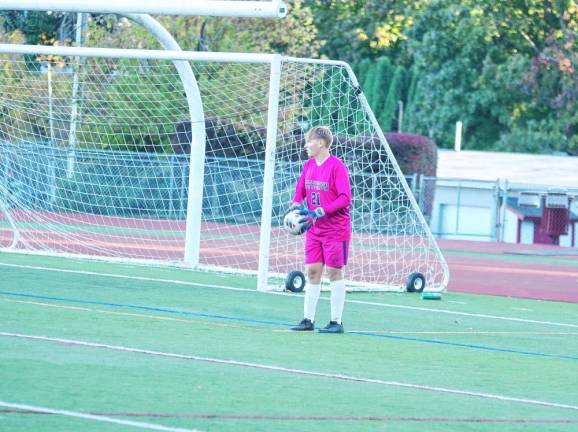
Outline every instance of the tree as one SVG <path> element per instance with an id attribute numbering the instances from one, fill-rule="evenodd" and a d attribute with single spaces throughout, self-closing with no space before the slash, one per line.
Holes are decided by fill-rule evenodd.
<path id="1" fill-rule="evenodd" d="M 360 85 L 364 83 L 368 73 L 372 66 L 372 61 L 368 59 L 365 59 L 361 61 L 352 65 L 353 70 Z"/>
<path id="2" fill-rule="evenodd" d="M 155 18 L 173 35 L 183 50 L 208 50 L 213 51 L 275 53 L 306 57 L 317 56 L 320 44 L 316 38 L 316 32 L 311 9 L 305 5 L 303 0 L 286 0 L 291 8 L 291 14 L 283 20 L 219 17 L 159 16 Z M 90 14 L 89 19 L 86 46 L 95 47 L 154 49 L 161 48 L 159 43 L 150 32 L 120 15 L 102 14 Z M 7 15 L 10 19 L 4 27 L 19 28 L 28 36 L 28 43 L 37 43 L 42 33 L 51 37 L 56 33 L 60 21 L 69 19 L 77 14 L 53 14 L 39 13 L 39 19 L 31 20 L 29 15 L 20 15 Z"/>
<path id="3" fill-rule="evenodd" d="M 578 155 L 578 75 L 576 71 L 578 64 L 578 6 L 569 2 L 556 2 L 565 8 L 559 9 L 560 19 L 560 28 L 552 32 L 546 40 L 542 49 L 532 60 L 530 70 L 525 74 L 522 86 L 522 91 L 529 96 L 531 101 L 529 110 L 534 116 L 528 116 L 527 130 L 538 135 L 535 139 L 529 139 L 525 142 L 536 143 L 543 141 L 542 150 L 560 151 Z M 508 144 L 508 136 L 501 139 L 501 144 Z M 513 128 L 512 133 L 517 129 Z"/>
<path id="4" fill-rule="evenodd" d="M 516 0 L 508 2 L 496 2 L 489 0 L 440 0 L 430 3 L 408 34 L 410 38 L 409 47 L 419 78 L 412 115 L 417 131 L 432 136 L 443 148 L 451 145 L 454 124 L 458 119 L 464 122 L 467 148 L 494 148 L 499 141 L 505 149 L 508 135 L 533 136 L 540 139 L 549 134 L 559 138 L 562 122 L 570 122 L 571 128 L 566 127 L 565 136 L 571 137 L 575 128 L 575 118 L 567 115 L 568 107 L 574 108 L 576 81 L 574 70 L 576 46 L 576 7 L 572 2 L 547 0 Z M 550 151 L 551 147 L 540 145 L 536 142 L 530 145 L 532 150 Z M 518 132 L 516 129 L 540 131 L 538 135 Z"/>
<path id="5" fill-rule="evenodd" d="M 322 45 L 320 50 L 321 54 L 330 58 L 343 60 L 355 64 L 365 59 L 376 59 L 384 55 L 394 59 L 401 55 L 403 50 L 403 45 L 407 37 L 406 30 L 412 26 L 416 16 L 431 0 L 307 0 L 313 11 L 318 34 L 318 39 Z"/>
<path id="6" fill-rule="evenodd" d="M 210 51 L 241 52 L 276 53 L 300 57 L 318 57 L 320 43 L 317 38 L 317 32 L 312 11 L 304 0 L 285 0 L 292 13 L 283 19 L 240 18 L 216 17 L 157 17 L 160 21 L 176 39 L 183 49 L 196 50 L 201 46 Z"/>
<path id="7" fill-rule="evenodd" d="M 363 88 L 367 96 L 368 102 L 374 113 L 375 113 L 377 117 L 383 108 L 387 94 L 393 75 L 393 67 L 390 59 L 386 57 L 382 57 L 376 61 L 374 65 L 368 70 Z"/>
<path id="8" fill-rule="evenodd" d="M 395 70 L 393 77 L 390 83 L 383 107 L 378 118 L 381 128 L 385 131 L 397 130 L 397 125 L 399 109 L 399 103 L 406 101 L 407 87 L 407 74 L 405 68 L 398 66 Z"/>
<path id="9" fill-rule="evenodd" d="M 2 26 L 5 32 L 9 32 L 20 31 L 24 36 L 27 44 L 52 44 L 57 40 L 63 24 L 70 22 L 68 14 L 60 12 L 42 12 L 20 11 L 5 11 L 0 13 L 2 20 Z M 70 35 L 64 35 L 65 38 Z"/>

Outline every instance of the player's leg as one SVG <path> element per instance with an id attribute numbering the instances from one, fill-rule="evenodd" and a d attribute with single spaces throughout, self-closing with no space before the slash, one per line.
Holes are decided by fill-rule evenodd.
<path id="1" fill-rule="evenodd" d="M 339 241 L 337 242 L 328 242 L 324 243 L 324 255 L 328 276 L 330 280 L 331 296 L 331 318 L 330 323 L 323 329 L 319 330 L 323 333 L 343 333 L 343 329 L 342 318 L 346 293 L 346 289 L 344 281 L 344 268 L 347 263 L 349 248 L 349 241 Z"/>
<path id="2" fill-rule="evenodd" d="M 304 318 L 298 325 L 291 328 L 291 330 L 300 331 L 309 331 L 314 329 L 315 314 L 318 301 L 320 296 L 321 286 L 321 278 L 324 268 L 322 243 L 307 235 L 305 245 L 305 262 L 307 266 L 307 283 L 305 288 L 304 305 Z"/>
<path id="3" fill-rule="evenodd" d="M 342 324 L 342 318 L 345 300 L 346 292 L 342 268 L 328 268 L 327 269 L 330 281 L 331 295 L 331 321 Z"/>
<path id="4" fill-rule="evenodd" d="M 304 305 L 304 317 L 310 319 L 313 323 L 315 320 L 315 315 L 318 301 L 320 296 L 321 288 L 321 277 L 324 267 L 324 263 L 313 263 L 308 265 L 307 272 L 307 277 L 308 281 L 305 288 Z"/>

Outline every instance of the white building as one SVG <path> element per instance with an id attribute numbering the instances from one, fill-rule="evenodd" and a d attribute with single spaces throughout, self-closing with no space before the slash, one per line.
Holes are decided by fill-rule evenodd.
<path id="1" fill-rule="evenodd" d="M 488 241 L 501 241 L 516 243 L 546 243 L 578 247 L 578 157 L 521 154 L 492 152 L 440 150 L 438 154 L 438 163 L 434 202 L 432 207 L 430 225 L 434 234 L 443 238 Z M 565 188 L 573 199 L 571 203 L 570 222 L 567 234 L 552 238 L 544 232 L 542 222 L 543 208 L 530 208 L 518 205 L 517 199 L 520 191 L 534 191 L 545 194 L 550 187 Z"/>

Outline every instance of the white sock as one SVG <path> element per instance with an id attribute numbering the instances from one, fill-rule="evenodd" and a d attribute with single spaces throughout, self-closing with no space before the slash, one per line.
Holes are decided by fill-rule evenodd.
<path id="1" fill-rule="evenodd" d="M 331 291 L 331 321 L 334 321 L 340 324 L 342 323 L 342 317 L 344 306 L 346 291 L 344 280 L 337 281 L 333 281 L 330 283 Z"/>
<path id="2" fill-rule="evenodd" d="M 304 318 L 311 319 L 309 320 L 314 321 L 318 299 L 319 299 L 321 290 L 321 284 L 307 284 L 305 288 L 304 307 Z"/>

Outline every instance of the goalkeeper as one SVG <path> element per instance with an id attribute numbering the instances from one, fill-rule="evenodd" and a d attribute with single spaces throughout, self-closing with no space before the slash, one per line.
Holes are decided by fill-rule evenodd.
<path id="1" fill-rule="evenodd" d="M 342 161 L 330 153 L 330 147 L 333 141 L 333 136 L 330 128 L 319 126 L 311 129 L 305 136 L 305 146 L 309 159 L 305 164 L 297 184 L 291 210 L 299 209 L 306 229 L 305 251 L 305 262 L 307 266 L 307 277 L 308 281 L 304 298 L 304 319 L 290 330 L 297 331 L 314 331 L 315 312 L 320 295 L 322 274 L 325 268 L 330 281 L 331 295 L 331 318 L 328 325 L 318 331 L 322 333 L 343 333 L 342 315 L 344 307 L 346 290 L 343 270 L 347 263 L 351 232 L 350 205 L 352 196 L 348 170 Z M 306 200 L 306 207 L 302 204 Z"/>

